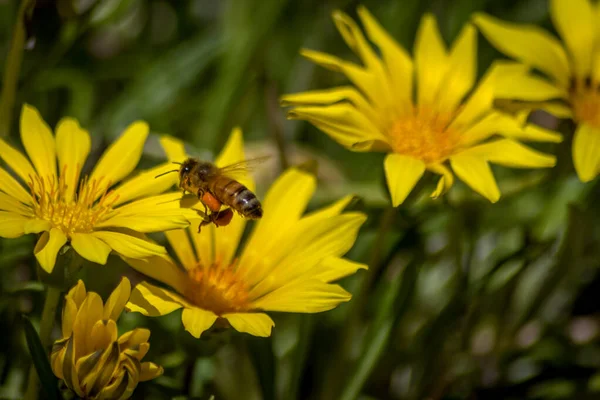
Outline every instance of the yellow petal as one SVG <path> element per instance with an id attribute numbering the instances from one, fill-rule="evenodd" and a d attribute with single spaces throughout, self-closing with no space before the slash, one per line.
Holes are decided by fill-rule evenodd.
<path id="1" fill-rule="evenodd" d="M 135 259 L 124 257 L 121 258 L 133 268 L 139 272 L 158 281 L 162 282 L 174 289 L 180 293 L 185 293 L 188 278 L 186 273 L 179 268 L 177 266 L 171 259 L 160 256 L 154 256 L 143 259 Z"/>
<path id="2" fill-rule="evenodd" d="M 443 79 L 436 106 L 439 110 L 447 112 L 453 112 L 459 105 L 464 97 L 472 88 L 475 82 L 477 73 L 477 42 L 476 37 L 477 33 L 473 25 L 467 24 L 463 28 L 458 37 L 454 43 L 449 55 L 447 72 Z"/>
<path id="3" fill-rule="evenodd" d="M 498 74 L 496 78 L 496 87 L 495 94 L 497 98 L 503 98 L 515 100 L 532 101 L 541 101 L 555 99 L 566 98 L 568 94 L 566 89 L 559 86 L 542 78 L 527 74 L 515 75 L 517 74 L 508 75 Z"/>
<path id="4" fill-rule="evenodd" d="M 157 195 L 166 191 L 178 182 L 178 166 L 171 163 L 166 163 L 142 172 L 120 185 L 110 194 L 111 198 L 116 197 L 116 201 L 112 204 L 115 206 L 140 198 L 148 196 Z M 157 176 L 170 171 L 174 171 L 165 175 Z"/>
<path id="5" fill-rule="evenodd" d="M 73 328 L 73 335 L 75 346 L 75 358 L 77 359 L 82 356 L 90 353 L 95 350 L 94 345 L 91 341 L 91 333 L 96 322 L 102 319 L 103 305 L 102 300 L 98 294 L 94 292 L 88 292 L 79 309 L 76 316 Z"/>
<path id="6" fill-rule="evenodd" d="M 381 99 L 385 98 L 380 89 L 380 76 L 372 71 L 369 71 L 353 63 L 345 61 L 337 57 L 324 53 L 311 50 L 303 49 L 299 52 L 303 56 L 322 67 L 333 71 L 342 73 L 347 76 L 350 81 L 364 93 L 371 103 L 381 105 Z"/>
<path id="7" fill-rule="evenodd" d="M 160 376 L 164 373 L 164 369 L 160 366 L 151 362 L 145 362 L 141 364 L 141 368 L 139 380 L 140 382 L 145 381 L 151 380 Z"/>
<path id="8" fill-rule="evenodd" d="M 123 277 L 119 284 L 111 294 L 108 299 L 104 306 L 103 313 L 103 320 L 110 319 L 116 321 L 119 317 L 129 299 L 131 292 L 131 285 L 129 281 L 126 277 Z"/>
<path id="9" fill-rule="evenodd" d="M 500 63 L 496 63 L 489 69 L 466 101 L 456 117 L 450 124 L 448 129 L 462 131 L 474 122 L 478 120 L 492 109 L 494 98 L 496 83 L 496 76 L 503 67 Z"/>
<path id="10" fill-rule="evenodd" d="M 493 203 L 497 202 L 500 196 L 499 190 L 491 170 L 486 160 L 469 154 L 460 153 L 449 158 L 453 170 L 459 178 L 475 191 L 485 197 Z"/>
<path id="11" fill-rule="evenodd" d="M 238 331 L 261 337 L 270 337 L 272 328 L 275 325 L 271 318 L 266 314 L 262 313 L 232 313 L 230 314 L 223 314 L 222 317 L 227 319 L 231 326 Z"/>
<path id="12" fill-rule="evenodd" d="M 62 311 L 61 325 L 63 338 L 69 337 L 72 332 L 73 326 L 77 312 L 77 306 L 72 298 L 67 297 L 66 295 L 64 305 Z M 82 282 L 81 280 L 78 282 Z"/>
<path id="13" fill-rule="evenodd" d="M 553 37 L 544 30 L 534 25 L 518 24 L 505 22 L 482 13 L 476 13 L 473 20 L 484 36 L 497 48 L 504 53 L 540 70 L 552 77 L 562 87 L 566 89 L 569 85 L 570 69 L 567 55 L 560 42 Z"/>
<path id="14" fill-rule="evenodd" d="M 375 138 L 376 137 L 361 137 L 357 138 L 353 136 L 356 133 L 348 130 L 347 127 L 338 124 L 334 122 L 321 122 L 313 120 L 308 120 L 318 129 L 328 135 L 343 146 L 352 151 L 359 152 L 389 152 L 391 149 L 388 138 L 383 136 Z"/>
<path id="15" fill-rule="evenodd" d="M 387 72 L 383 67 L 381 60 L 364 37 L 360 29 L 354 21 L 347 15 L 340 11 L 333 12 L 333 19 L 336 26 L 345 41 L 355 54 L 357 54 L 367 69 L 373 76 L 372 84 L 370 85 L 371 97 L 373 103 L 380 107 L 389 108 L 394 104 Z"/>
<path id="16" fill-rule="evenodd" d="M 91 140 L 88 132 L 81 128 L 77 120 L 70 118 L 64 118 L 58 124 L 56 130 L 56 143 L 60 174 L 65 174 L 64 178 L 66 183 L 66 197 L 71 200 L 78 186 L 80 174 L 91 148 Z"/>
<path id="17" fill-rule="evenodd" d="M 44 232 L 36 244 L 34 251 L 36 258 L 40 265 L 46 272 L 51 273 L 54 267 L 58 252 L 67 241 L 67 237 L 60 229 L 53 228 L 48 232 Z"/>
<path id="18" fill-rule="evenodd" d="M 515 141 L 508 139 L 501 139 L 473 147 L 461 153 L 481 158 L 487 161 L 506 166 L 516 168 L 542 168 L 553 167 L 556 162 L 556 157 L 545 154 L 527 147 Z"/>
<path id="19" fill-rule="evenodd" d="M 32 217 L 33 211 L 30 207 L 26 206 L 15 198 L 5 193 L 0 191 L 0 210 L 7 211 L 27 217 Z"/>
<path id="20" fill-rule="evenodd" d="M 0 156 L 13 171 L 20 177 L 23 182 L 27 183 L 31 182 L 32 178 L 36 176 L 36 173 L 33 167 L 27 158 L 20 152 L 9 145 L 2 139 L 0 139 Z"/>
<path id="21" fill-rule="evenodd" d="M 212 326 L 218 317 L 214 313 L 195 307 L 191 308 L 185 308 L 182 313 L 182 322 L 185 328 L 190 334 L 196 338 L 199 338 L 201 334 Z"/>
<path id="22" fill-rule="evenodd" d="M 169 161 L 181 162 L 187 158 L 187 157 L 183 141 L 169 135 L 162 135 L 159 140 L 161 145 L 165 152 Z"/>
<path id="23" fill-rule="evenodd" d="M 326 282 L 332 282 L 353 274 L 360 269 L 368 269 L 368 265 L 341 258 L 339 257 L 329 256 L 320 261 L 315 271 L 314 279 Z"/>
<path id="24" fill-rule="evenodd" d="M 183 307 L 182 303 L 178 300 L 178 296 L 167 290 L 150 284 L 145 281 L 135 286 L 132 292 L 129 300 L 125 307 L 128 311 L 139 312 L 146 316 L 156 317 L 168 314 Z"/>
<path id="25" fill-rule="evenodd" d="M 460 140 L 461 145 L 465 147 L 469 147 L 476 143 L 479 143 L 495 134 L 501 135 L 505 137 L 524 140 L 548 142 L 558 142 L 562 141 L 562 136 L 555 132 L 530 124 L 524 126 L 514 117 L 510 115 L 495 111 L 490 113 L 462 133 Z"/>
<path id="26" fill-rule="evenodd" d="M 80 279 L 79 279 L 77 284 L 70 289 L 66 297 L 67 297 L 73 300 L 77 308 L 79 308 L 83 302 L 87 294 L 86 288 L 84 282 Z"/>
<path id="27" fill-rule="evenodd" d="M 439 91 L 442 80 L 447 71 L 448 65 L 448 56 L 434 16 L 430 14 L 425 14 L 422 18 L 415 42 L 415 58 L 417 81 L 417 97 L 419 106 L 432 106 Z"/>
<path id="28" fill-rule="evenodd" d="M 30 219 L 25 223 L 24 228 L 24 234 L 35 233 L 39 233 L 45 231 L 49 231 L 53 225 L 48 221 L 39 219 Z"/>
<path id="29" fill-rule="evenodd" d="M 387 155 L 384 162 L 384 166 L 387 184 L 391 195 L 393 207 L 402 204 L 423 174 L 425 170 L 425 164 L 421 161 L 411 157 L 400 154 L 391 153 Z"/>
<path id="30" fill-rule="evenodd" d="M 71 245 L 76 252 L 84 258 L 90 261 L 98 264 L 105 265 L 108 257 L 111 251 L 111 247 L 101 240 L 91 234 L 77 233 L 71 234 Z"/>
<path id="31" fill-rule="evenodd" d="M 432 199 L 437 199 L 448 191 L 452 187 L 454 180 L 453 174 L 451 172 L 444 164 L 433 164 L 428 166 L 427 165 L 427 169 L 437 174 L 441 175 L 435 190 L 431 195 Z"/>
<path id="32" fill-rule="evenodd" d="M 372 122 L 377 124 L 381 118 L 378 113 L 357 89 L 351 86 L 338 87 L 320 90 L 315 90 L 285 95 L 280 98 L 281 105 L 285 107 L 290 106 L 312 106 L 317 105 L 322 106 L 326 106 L 341 102 L 347 102 L 354 106 L 357 110 L 368 118 Z"/>
<path id="33" fill-rule="evenodd" d="M 358 6 L 358 14 L 371 41 L 377 45 L 382 54 L 388 73 L 396 106 L 402 114 L 410 112 L 413 102 L 413 67 L 411 58 L 401 46 L 385 31 L 368 11 L 364 6 Z"/>
<path id="34" fill-rule="evenodd" d="M 96 165 L 90 177 L 90 181 L 96 181 L 101 182 L 101 187 L 111 186 L 118 182 L 130 174 L 136 167 L 142 155 L 143 147 L 149 132 L 149 126 L 144 122 L 134 122 L 126 128 L 125 132 L 113 143 L 106 150 Z M 100 190 L 97 197 L 101 194 Z"/>
<path id="35" fill-rule="evenodd" d="M 331 310 L 341 303 L 350 300 L 351 295 L 338 285 L 330 284 L 315 280 L 304 281 L 300 280 L 282 287 L 265 295 L 252 303 L 252 308 L 268 311 L 294 312 L 303 313 L 313 313 Z"/>
<path id="36" fill-rule="evenodd" d="M 106 243 L 109 246 L 116 252 L 126 257 L 133 258 L 144 258 L 157 255 L 166 255 L 166 251 L 163 247 L 148 241 L 129 235 L 117 232 L 103 231 L 95 231 L 90 234 Z"/>
<path id="37" fill-rule="evenodd" d="M 32 200 L 31 196 L 8 172 L 1 168 L 0 169 L 0 190 L 6 193 L 10 196 L 18 200 L 22 203 L 27 204 L 31 204 Z M 0 141 L 1 144 L 1 138 Z"/>
<path id="38" fill-rule="evenodd" d="M 304 218 L 286 235 L 271 247 L 262 247 L 265 255 L 253 269 L 249 269 L 247 265 L 241 264 L 237 271 L 252 288 L 249 293 L 250 298 L 257 298 L 288 283 L 298 279 L 312 279 L 316 273 L 315 269 L 321 260 L 330 256 L 342 256 L 351 248 L 355 241 L 360 227 L 366 221 L 366 215 L 356 212 L 350 212 L 323 220 L 312 218 Z"/>
<path id="39" fill-rule="evenodd" d="M 594 179 L 600 172 L 600 130 L 594 128 L 586 124 L 580 124 L 577 128 L 573 139 L 572 154 L 575 169 L 579 178 L 583 182 L 588 182 Z"/>
<path id="40" fill-rule="evenodd" d="M 592 65 L 592 58 L 594 54 L 596 44 L 597 20 L 590 0 L 550 0 L 550 13 L 555 27 L 565 43 L 572 60 L 573 73 L 580 78 L 586 78 L 590 76 Z"/>
<path id="41" fill-rule="evenodd" d="M 364 115 L 357 110 L 352 104 L 344 103 L 340 103 L 328 106 L 300 106 L 288 111 L 287 117 L 290 119 L 302 119 L 310 122 L 322 130 L 343 146 L 356 151 L 364 151 L 364 147 L 358 144 L 375 141 L 386 142 L 386 137 L 380 132 L 379 128 L 375 125 Z M 323 127 L 333 127 L 336 129 L 323 129 Z"/>
<path id="42" fill-rule="evenodd" d="M 34 107 L 25 104 L 22 109 L 20 123 L 21 139 L 24 147 L 29 157 L 40 176 L 56 176 L 56 144 L 51 130 Z"/>
<path id="43" fill-rule="evenodd" d="M 187 270 L 197 267 L 197 260 L 188 235 L 187 230 L 181 229 L 177 229 L 164 232 L 179 261 Z"/>
<path id="44" fill-rule="evenodd" d="M 25 234 L 25 224 L 31 219 L 18 214 L 13 212 L 5 211 L 0 211 L 0 237 L 9 238 L 14 238 L 19 237 Z"/>
<path id="45" fill-rule="evenodd" d="M 256 260 L 262 256 L 262 249 L 273 243 L 296 223 L 306 208 L 316 188 L 316 180 L 314 176 L 294 168 L 286 170 L 273 184 L 265 197 L 263 204 L 264 216 L 255 227 L 252 235 L 246 246 L 240 261 L 240 265 L 249 265 L 249 259 Z"/>

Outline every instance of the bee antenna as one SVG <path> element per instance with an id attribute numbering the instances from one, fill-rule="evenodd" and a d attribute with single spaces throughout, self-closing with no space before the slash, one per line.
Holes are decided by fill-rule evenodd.
<path id="1" fill-rule="evenodd" d="M 171 171 L 167 171 L 156 176 L 154 177 L 157 178 L 173 172 L 177 172 L 180 170 L 169 170 Z"/>
<path id="2" fill-rule="evenodd" d="M 180 162 L 172 162 L 173 164 L 182 165 L 182 163 Z"/>

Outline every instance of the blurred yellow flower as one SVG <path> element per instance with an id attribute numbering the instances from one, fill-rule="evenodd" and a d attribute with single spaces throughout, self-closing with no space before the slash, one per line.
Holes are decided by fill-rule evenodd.
<path id="1" fill-rule="evenodd" d="M 288 112 L 288 118 L 306 120 L 352 151 L 380 151 L 388 153 L 383 166 L 394 207 L 402 203 L 426 170 L 442 176 L 432 197 L 436 198 L 447 191 L 453 184 L 453 174 L 446 165 L 448 161 L 455 174 L 474 190 L 494 203 L 499 199 L 500 193 L 488 162 L 513 167 L 539 168 L 555 166 L 555 158 L 524 146 L 516 140 L 561 141 L 560 135 L 523 125 L 520 120 L 494 110 L 493 105 L 496 71 L 503 68 L 513 71 L 509 66 L 495 65 L 476 87 L 476 30 L 467 23 L 448 52 L 432 15 L 424 15 L 415 43 L 414 62 L 410 57 L 378 23 L 364 7 L 358 7 L 358 13 L 369 40 L 376 45 L 379 51 L 374 50 L 354 21 L 344 13 L 338 11 L 333 14 L 334 21 L 344 40 L 363 62 L 361 66 L 318 51 L 302 50 L 302 55 L 323 67 L 346 75 L 354 85 L 287 95 L 282 97 L 282 105 L 295 107 Z M 503 138 L 491 138 L 495 134 L 501 134 Z"/>
<path id="2" fill-rule="evenodd" d="M 34 250 L 41 267 L 49 273 L 53 270 L 58 251 L 67 241 L 83 258 L 104 265 L 111 250 L 128 257 L 142 257 L 165 254 L 167 250 L 140 237 L 136 232 L 150 232 L 187 227 L 186 210 L 181 210 L 177 201 L 182 195 L 178 192 L 158 195 L 176 183 L 176 177 L 167 175 L 155 180 L 156 175 L 173 168 L 167 163 L 139 174 L 112 190 L 113 185 L 129 175 L 139 162 L 149 129 L 145 122 L 136 122 L 130 125 L 102 156 L 89 177 L 80 177 L 82 168 L 90 151 L 91 143 L 90 136 L 73 118 L 64 118 L 58 123 L 55 137 L 36 109 L 25 104 L 21 114 L 21 140 L 31 162 L 23 154 L 0 139 L 0 156 L 29 189 L 27 190 L 5 170 L 0 167 L 0 237 L 13 238 L 26 234 L 43 232 Z"/>
<path id="3" fill-rule="evenodd" d="M 315 189 L 316 182 L 313 176 L 296 169 L 289 169 L 273 185 L 263 201 L 264 216 L 257 224 L 242 252 L 237 252 L 246 221 L 236 215 L 229 225 L 223 227 L 205 226 L 199 235 L 194 226 L 187 230 L 166 231 L 167 238 L 175 252 L 179 261 L 157 257 L 151 260 L 127 260 L 133 267 L 145 274 L 168 285 L 171 289 L 165 289 L 146 282 L 137 285 L 126 308 L 149 316 L 165 315 L 183 307 L 182 324 L 194 337 L 198 337 L 219 319 L 227 320 L 236 330 L 258 336 L 269 336 L 274 323 L 264 311 L 311 313 L 329 310 L 350 299 L 351 295 L 338 285 L 329 283 L 367 266 L 341 258 L 351 248 L 366 216 L 359 212 L 342 212 L 352 198 L 345 198 L 326 208 L 302 216 Z M 224 166 L 244 159 L 242 134 L 239 130 L 234 130 L 225 148 L 216 161 L 217 166 Z M 162 143 L 172 161 L 181 161 L 186 157 L 182 144 L 165 137 Z M 239 180 L 252 190 L 255 184 L 248 175 Z"/>
<path id="4" fill-rule="evenodd" d="M 125 333 L 117 337 L 117 321 L 130 295 L 131 287 L 128 279 L 124 278 L 112 293 L 105 305 L 97 293 L 87 292 L 83 281 L 79 280 L 78 284 L 72 288 L 66 296 L 62 316 L 62 338 L 54 343 L 51 355 L 51 366 L 55 375 L 64 381 L 65 385 L 83 399 L 125 399 L 130 397 L 140 381 L 147 381 L 162 375 L 163 368 L 151 362 L 141 362 L 148 351 L 150 346 L 148 342 L 150 330 L 139 328 Z"/>
<path id="5" fill-rule="evenodd" d="M 600 11 L 600 3 L 593 3 L 588 0 L 550 0 L 550 13 L 555 27 L 563 41 L 564 45 L 547 31 L 533 25 L 504 22 L 481 13 L 475 14 L 474 21 L 484 35 L 497 49 L 529 66 L 542 72 L 548 79 L 531 74 L 524 74 L 518 79 L 506 79 L 506 84 L 499 88 L 498 97 L 526 101 L 564 100 L 568 106 L 563 103 L 550 102 L 541 107 L 559 117 L 574 119 L 578 125 L 572 142 L 572 155 L 574 166 L 580 180 L 586 182 L 593 180 L 600 172 L 600 32 L 598 26 Z"/>

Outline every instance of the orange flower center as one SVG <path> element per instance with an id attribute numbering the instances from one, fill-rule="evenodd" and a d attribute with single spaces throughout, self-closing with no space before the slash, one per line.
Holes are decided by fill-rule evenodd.
<path id="1" fill-rule="evenodd" d="M 453 154 L 458 144 L 459 134 L 454 130 L 448 129 L 448 125 L 452 121 L 454 114 L 446 114 L 433 112 L 425 108 L 415 109 L 412 113 L 395 120 L 388 133 L 391 139 L 392 150 L 397 153 L 413 157 L 422 161 L 426 164 L 439 163 L 445 161 L 449 156 Z"/>
<path id="2" fill-rule="evenodd" d="M 224 266 L 217 262 L 207 267 L 199 265 L 193 269 L 188 271 L 189 279 L 189 284 L 186 293 L 186 297 L 198 307 L 211 311 L 218 315 L 226 313 L 242 311 L 249 309 L 249 295 L 247 286 L 236 274 L 234 261 L 232 265 Z"/>
<path id="3" fill-rule="evenodd" d="M 74 233 L 91 233 L 96 223 L 101 220 L 112 210 L 112 206 L 118 197 L 114 196 L 107 200 L 108 193 L 100 188 L 100 183 L 95 180 L 89 183 L 86 177 L 80 181 L 79 189 L 72 197 L 68 193 L 63 171 L 60 178 L 53 176 L 40 177 L 39 175 L 30 178 L 29 186 L 33 200 L 33 211 L 38 218 L 50 222 L 54 228 L 58 228 L 68 236 Z M 95 200 L 101 192 L 100 199 Z"/>
<path id="4" fill-rule="evenodd" d="M 571 88 L 570 101 L 574 112 L 574 116 L 577 121 L 585 122 L 597 128 L 600 128 L 600 92 L 589 80 L 585 82 L 579 82 Z"/>

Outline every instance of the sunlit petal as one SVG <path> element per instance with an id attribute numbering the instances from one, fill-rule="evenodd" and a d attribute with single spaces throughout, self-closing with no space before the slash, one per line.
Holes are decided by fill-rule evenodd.
<path id="1" fill-rule="evenodd" d="M 479 145 L 467 150 L 463 153 L 478 157 L 491 162 L 502 165 L 515 168 L 544 168 L 553 167 L 557 159 L 553 156 L 545 154 L 527 147 L 513 140 L 507 139 L 502 139 Z"/>
<path id="2" fill-rule="evenodd" d="M 505 22 L 482 13 L 476 13 L 473 19 L 476 25 L 490 42 L 502 52 L 542 71 L 549 75 L 564 88 L 569 86 L 570 69 L 567 56 L 559 41 L 542 29 L 533 25 L 518 24 Z"/>
<path id="3" fill-rule="evenodd" d="M 105 185 L 113 185 L 129 175 L 136 167 L 142 155 L 143 147 L 149 132 L 149 126 L 144 122 L 133 122 L 118 139 L 109 146 L 96 165 L 90 177 L 90 182 L 95 180 Z M 100 196 L 100 191 L 96 196 Z"/>
<path id="4" fill-rule="evenodd" d="M 594 179 L 600 172 L 600 129 L 594 128 L 584 123 L 578 126 L 573 139 L 572 154 L 574 165 L 579 178 L 583 182 L 588 182 Z"/>
<path id="5" fill-rule="evenodd" d="M 31 196 L 8 172 L 1 168 L 0 169 L 0 191 L 2 191 L 14 198 L 25 204 L 31 204 L 32 200 Z"/>
<path id="6" fill-rule="evenodd" d="M 159 194 L 164 192 L 170 188 L 178 182 L 178 173 L 169 173 L 169 171 L 178 171 L 176 164 L 166 163 L 142 172 L 118 186 L 111 194 L 116 199 L 113 204 L 115 206 L 140 198 Z M 165 173 L 163 176 L 157 176 Z"/>
<path id="7" fill-rule="evenodd" d="M 91 141 L 89 133 L 80 127 L 79 123 L 75 119 L 69 118 L 64 118 L 58 124 L 56 130 L 56 143 L 59 168 L 59 174 L 65 174 L 63 178 L 66 183 L 66 191 L 65 195 L 66 199 L 72 199 L 75 192 L 79 184 L 80 173 L 86 160 L 91 148 Z"/>
<path id="8" fill-rule="evenodd" d="M 25 234 L 25 224 L 30 220 L 28 218 L 16 213 L 7 211 L 0 211 L 0 237 L 9 238 L 14 238 L 19 237 Z"/>
<path id="9" fill-rule="evenodd" d="M 313 280 L 308 281 L 299 281 L 279 288 L 254 301 L 252 306 L 257 309 L 269 311 L 294 312 L 311 313 L 326 311 L 334 308 L 342 302 L 350 301 L 351 295 L 338 285 L 330 284 L 321 281 Z"/>
<path id="10" fill-rule="evenodd" d="M 144 258 L 157 255 L 165 255 L 166 251 L 163 247 L 148 241 L 129 235 L 117 232 L 105 231 L 97 231 L 90 234 L 103 241 L 115 251 L 123 256 L 131 258 Z"/>
<path id="11" fill-rule="evenodd" d="M 394 207 L 401 205 L 422 176 L 425 170 L 425 164 L 421 161 L 411 157 L 399 154 L 387 154 L 385 159 L 384 166 L 386 178 L 392 201 Z"/>
<path id="12" fill-rule="evenodd" d="M 182 303 L 178 301 L 178 296 L 165 289 L 152 285 L 146 282 L 142 282 L 134 287 L 129 300 L 125 307 L 128 311 L 139 312 L 146 316 L 160 316 L 168 314 L 183 307 Z"/>
<path id="13" fill-rule="evenodd" d="M 40 265 L 46 272 L 51 273 L 54 267 L 57 255 L 59 251 L 68 240 L 65 234 L 60 229 L 53 228 L 48 232 L 44 232 L 36 244 L 34 251 L 35 256 Z"/>
<path id="14" fill-rule="evenodd" d="M 269 337 L 274 324 L 273 320 L 266 314 L 262 313 L 232 313 L 228 314 L 223 314 L 222 317 L 228 320 L 233 328 L 240 332 L 248 333 L 254 336 L 265 337 Z"/>
<path id="15" fill-rule="evenodd" d="M 415 59 L 417 82 L 417 94 L 418 104 L 422 106 L 432 106 L 441 86 L 442 80 L 447 71 L 449 63 L 448 56 L 434 16 L 430 14 L 425 14 L 422 19 L 415 42 Z"/>
<path id="16" fill-rule="evenodd" d="M 20 152 L 9 145 L 2 139 L 0 139 L 0 158 L 2 158 L 10 168 L 25 183 L 29 183 L 36 173 L 33 167 L 27 158 Z"/>
<path id="17" fill-rule="evenodd" d="M 85 259 L 98 264 L 105 265 L 108 257 L 112 249 L 108 244 L 91 234 L 77 233 L 71 234 L 71 244 L 74 250 Z"/>
<path id="18" fill-rule="evenodd" d="M 428 166 L 427 165 L 427 169 L 437 174 L 441 175 L 435 190 L 431 195 L 432 199 L 437 199 L 448 191 L 452 186 L 454 182 L 454 177 L 450 169 L 443 164 L 433 164 Z"/>
<path id="19" fill-rule="evenodd" d="M 196 338 L 199 338 L 201 334 L 212 326 L 218 317 L 214 313 L 195 307 L 191 308 L 185 308 L 182 313 L 182 322 L 185 328 L 190 334 Z"/>
<path id="20" fill-rule="evenodd" d="M 38 111 L 32 106 L 25 104 L 22 109 L 20 121 L 21 140 L 28 155 L 40 176 L 56 176 L 56 144 L 50 128 L 42 118 Z"/>
<path id="21" fill-rule="evenodd" d="M 451 157 L 450 162 L 453 170 L 460 179 L 468 185 L 475 191 L 485 197 L 493 203 L 497 202 L 500 197 L 500 192 L 488 162 L 482 158 L 468 154 L 461 153 Z"/>
<path id="22" fill-rule="evenodd" d="M 161 256 L 153 256 L 148 258 L 140 259 L 123 257 L 121 258 L 133 268 L 139 272 L 149 277 L 166 284 L 180 293 L 184 292 L 186 288 L 187 275 L 180 269 L 177 266 L 170 258 Z"/>
<path id="23" fill-rule="evenodd" d="M 166 154 L 169 161 L 181 162 L 185 160 L 187 157 L 184 145 L 182 141 L 169 135 L 162 135 L 160 138 L 160 143 L 164 150 Z"/>
<path id="24" fill-rule="evenodd" d="M 123 277 L 120 283 L 113 291 L 106 302 L 104 306 L 103 319 L 111 319 L 116 321 L 119 317 L 125 306 L 130 296 L 131 292 L 131 284 L 127 278 Z"/>

